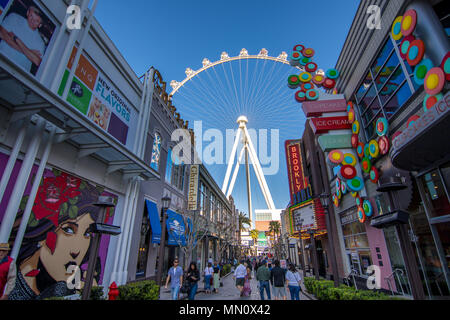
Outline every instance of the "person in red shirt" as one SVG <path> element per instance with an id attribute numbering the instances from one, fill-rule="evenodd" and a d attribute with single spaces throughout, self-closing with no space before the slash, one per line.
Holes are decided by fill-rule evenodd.
<path id="1" fill-rule="evenodd" d="M 0 300 L 7 300 L 10 293 L 13 289 L 15 285 L 16 277 L 16 265 L 12 258 L 8 256 L 8 254 L 10 247 L 8 243 L 0 243 Z"/>

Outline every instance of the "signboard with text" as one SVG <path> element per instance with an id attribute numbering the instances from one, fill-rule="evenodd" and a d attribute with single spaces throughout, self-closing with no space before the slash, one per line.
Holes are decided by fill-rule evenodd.
<path id="1" fill-rule="evenodd" d="M 295 195 L 308 187 L 308 183 L 304 174 L 304 161 L 302 156 L 301 147 L 301 140 L 287 140 L 285 143 L 286 157 L 288 173 L 288 177 L 290 190 L 291 204 L 295 204 L 296 199 Z"/>
<path id="2" fill-rule="evenodd" d="M 329 117 L 311 118 L 310 124 L 312 129 L 315 134 L 319 134 L 328 132 L 328 131 L 332 130 L 351 129 L 351 125 L 348 120 L 348 116 L 341 116 L 337 117 Z"/>
<path id="3" fill-rule="evenodd" d="M 302 108 L 304 112 L 307 117 L 320 116 L 324 113 L 341 112 L 346 112 L 347 108 L 347 101 L 344 99 L 337 99 L 333 100 L 327 100 L 307 101 L 302 103 Z"/>
<path id="4" fill-rule="evenodd" d="M 188 210 L 197 210 L 198 206 L 197 204 L 198 194 L 198 189 L 199 169 L 199 165 L 191 165 L 190 170 L 189 180 L 188 201 Z"/>

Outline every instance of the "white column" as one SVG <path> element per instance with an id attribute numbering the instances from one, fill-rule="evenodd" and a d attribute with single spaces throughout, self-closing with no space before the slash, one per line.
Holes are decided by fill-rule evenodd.
<path id="1" fill-rule="evenodd" d="M 0 183 L 0 203 L 3 198 L 4 192 L 8 184 L 12 171 L 17 160 L 17 158 L 23 143 L 30 121 L 29 117 L 25 118 L 21 128 L 17 137 L 13 148 L 10 155 L 2 177 Z"/>
<path id="2" fill-rule="evenodd" d="M 226 198 L 228 199 L 232 192 L 234 188 L 235 181 L 237 176 L 244 152 L 246 148 L 245 146 L 244 146 L 241 151 L 234 171 L 233 174 L 231 182 L 226 194 Z"/>
<path id="3" fill-rule="evenodd" d="M 144 76 L 142 95 L 139 110 L 139 119 L 136 132 L 136 136 L 135 143 L 133 147 L 133 151 L 136 155 L 137 154 L 137 150 L 139 147 L 141 140 L 141 136 L 143 135 L 142 131 L 143 121 L 144 123 L 145 112 L 144 108 L 145 104 L 147 90 L 148 84 L 148 72 L 146 72 Z"/>
<path id="4" fill-rule="evenodd" d="M 122 231 L 120 235 L 119 236 L 116 246 L 115 255 L 114 259 L 112 272 L 110 282 L 116 281 L 117 285 L 122 283 L 119 283 L 119 262 L 124 236 L 125 229 L 124 228 L 125 223 L 127 214 L 126 215 L 129 200 L 129 196 L 131 191 L 131 182 L 129 182 L 127 186 L 127 189 L 125 195 L 125 201 L 123 207 L 120 225 Z"/>
<path id="5" fill-rule="evenodd" d="M 36 175 L 34 179 L 33 185 L 26 206 L 24 214 L 23 214 L 20 226 L 14 242 L 14 244 L 11 255 L 12 258 L 16 259 L 18 255 L 26 229 L 35 199 L 47 162 L 53 143 L 54 136 L 56 131 L 56 127 L 53 127 L 50 133 L 44 152 L 40 161 L 40 164 Z"/>
<path id="6" fill-rule="evenodd" d="M 234 144 L 232 150 L 229 160 L 226 173 L 223 184 L 222 188 L 222 192 L 225 193 L 226 193 L 228 185 L 229 177 L 231 173 L 232 167 L 234 163 L 234 159 L 236 154 L 237 148 L 237 146 L 239 142 L 241 131 L 242 130 L 238 129 Z"/>
<path id="7" fill-rule="evenodd" d="M 36 130 L 25 154 L 25 156 L 10 199 L 0 228 L 0 242 L 6 243 L 9 239 L 19 206 L 35 160 L 39 147 L 45 126 L 45 121 L 40 117 L 37 123 Z"/>

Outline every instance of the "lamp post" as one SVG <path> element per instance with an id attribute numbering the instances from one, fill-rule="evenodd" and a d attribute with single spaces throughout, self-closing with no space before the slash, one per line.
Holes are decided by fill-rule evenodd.
<path id="1" fill-rule="evenodd" d="M 161 281 L 164 261 L 165 248 L 165 244 L 166 222 L 166 212 L 167 210 L 170 206 L 171 198 L 170 198 L 166 196 L 161 199 L 162 207 L 161 209 L 162 213 L 162 228 L 160 244 L 159 248 L 158 261 L 158 267 L 157 271 L 156 282 L 160 289 L 161 285 Z"/>
<path id="2" fill-rule="evenodd" d="M 333 240 L 331 236 L 328 237 L 329 252 L 329 256 L 330 256 L 333 273 L 334 286 L 337 287 L 339 286 L 339 276 L 337 266 L 336 254 L 335 251 L 334 244 Z M 328 234 L 330 235 L 331 227 L 331 222 L 329 212 L 328 212 L 330 200 L 330 195 L 326 193 L 322 193 L 319 197 L 325 212 L 326 222 Z"/>
<path id="3" fill-rule="evenodd" d="M 88 300 L 90 296 L 96 263 L 98 255 L 99 247 L 102 233 L 108 233 L 114 235 L 120 234 L 120 228 L 112 226 L 111 227 L 118 230 L 114 230 L 108 232 L 107 230 L 101 230 L 108 226 L 103 224 L 107 208 L 115 206 L 113 198 L 108 196 L 100 196 L 97 202 L 93 205 L 100 207 L 99 214 L 98 214 L 96 223 L 92 223 L 89 228 L 93 235 L 93 239 L 91 245 L 89 257 L 88 268 L 86 278 L 85 285 L 82 292 L 82 300 Z"/>

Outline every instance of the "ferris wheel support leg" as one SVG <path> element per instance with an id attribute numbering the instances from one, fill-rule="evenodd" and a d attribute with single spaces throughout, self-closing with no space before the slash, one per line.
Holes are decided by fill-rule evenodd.
<path id="1" fill-rule="evenodd" d="M 269 210 L 275 210 L 275 206 L 269 189 L 267 183 L 257 156 L 251 140 L 249 138 L 248 142 L 250 154 L 252 160 L 256 175 L 259 176 L 262 182 L 261 187 L 263 190 L 263 192 L 266 196 L 266 200 Z M 244 134 L 248 137 L 250 136 L 249 135 L 247 129 L 248 128 L 244 128 Z"/>
<path id="2" fill-rule="evenodd" d="M 228 164 L 227 169 L 222 188 L 222 192 L 225 193 L 226 193 L 228 185 L 229 179 L 234 162 L 235 154 L 236 156 L 237 147 L 240 138 L 241 130 L 239 129 L 236 136 L 235 140 L 230 157 Z"/>
<path id="3" fill-rule="evenodd" d="M 245 146 L 241 151 L 239 157 L 238 161 L 237 161 L 235 169 L 233 173 L 232 179 L 230 185 L 226 194 L 226 197 L 229 198 L 234 188 L 235 181 L 237 176 L 242 159 L 245 150 Z"/>
<path id="4" fill-rule="evenodd" d="M 249 153 L 248 149 L 248 145 L 246 143 L 245 154 L 246 169 L 247 187 L 248 202 L 249 218 L 251 218 L 253 230 L 255 227 L 255 219 L 254 214 L 252 210 L 251 192 L 250 185 L 250 174 L 248 158 L 248 153 Z"/>

